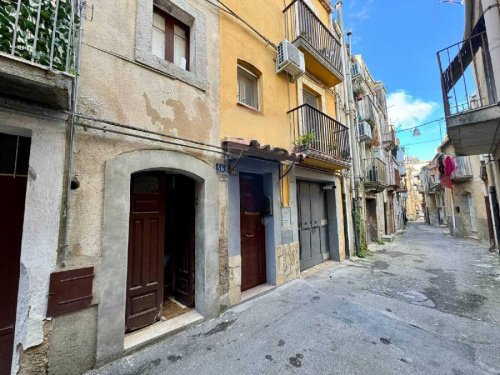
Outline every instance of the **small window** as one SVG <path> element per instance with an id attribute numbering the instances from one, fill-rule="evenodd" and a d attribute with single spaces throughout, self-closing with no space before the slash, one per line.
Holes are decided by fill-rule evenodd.
<path id="1" fill-rule="evenodd" d="M 310 90 L 303 89 L 303 101 L 306 105 L 307 104 L 316 109 L 319 109 L 319 100 L 318 96 L 309 91 Z"/>
<path id="2" fill-rule="evenodd" d="M 158 8 L 154 8 L 153 21 L 152 50 L 154 55 L 173 63 L 182 69 L 189 70 L 189 27 Z"/>
<path id="3" fill-rule="evenodd" d="M 239 103 L 243 104 L 252 108 L 259 110 L 259 93 L 258 84 L 259 76 L 245 67 L 238 65 L 237 73 L 238 85 L 238 99 Z"/>

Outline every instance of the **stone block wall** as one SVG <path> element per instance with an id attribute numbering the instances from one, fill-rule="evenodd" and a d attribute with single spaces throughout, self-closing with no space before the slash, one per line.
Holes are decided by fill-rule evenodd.
<path id="1" fill-rule="evenodd" d="M 276 247 L 276 285 L 279 286 L 284 284 L 290 281 L 295 279 L 300 278 L 300 264 L 299 245 L 298 241 L 293 243 L 280 245 Z"/>

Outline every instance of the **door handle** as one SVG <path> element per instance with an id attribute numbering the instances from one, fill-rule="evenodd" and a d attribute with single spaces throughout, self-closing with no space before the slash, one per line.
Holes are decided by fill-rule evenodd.
<path id="1" fill-rule="evenodd" d="M 252 234 L 244 234 L 245 237 L 250 238 L 254 237 L 256 235 Z"/>

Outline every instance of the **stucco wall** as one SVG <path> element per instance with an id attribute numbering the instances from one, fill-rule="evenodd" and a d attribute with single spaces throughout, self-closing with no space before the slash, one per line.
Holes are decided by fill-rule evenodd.
<path id="1" fill-rule="evenodd" d="M 32 137 L 31 143 L 28 178 L 21 250 L 19 287 L 14 345 L 15 349 L 12 367 L 13 373 L 17 370 L 20 351 L 42 344 L 44 337 L 44 329 L 50 273 L 55 269 L 58 247 L 61 202 L 63 190 L 63 176 L 65 157 L 66 125 L 64 121 L 49 120 L 0 112 L 0 132 Z M 46 114 L 64 119 L 66 117 L 50 112 Z M 29 362 L 31 358 L 27 357 L 25 361 Z"/>

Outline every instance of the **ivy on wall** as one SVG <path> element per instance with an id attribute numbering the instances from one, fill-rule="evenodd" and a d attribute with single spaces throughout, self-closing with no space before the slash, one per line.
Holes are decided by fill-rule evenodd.
<path id="1" fill-rule="evenodd" d="M 72 0 L 59 0 L 58 5 L 56 0 L 21 0 L 19 15 L 16 28 L 16 17 L 18 5 L 18 1 L 6 0 L 0 0 L 0 52 L 11 54 L 15 36 L 14 56 L 35 62 L 45 66 L 50 66 L 51 49 L 54 24 L 54 20 L 57 13 L 57 20 L 55 24 L 54 47 L 52 62 L 53 69 L 61 71 L 72 71 L 74 63 L 73 34 L 78 19 L 75 14 L 72 25 Z"/>

